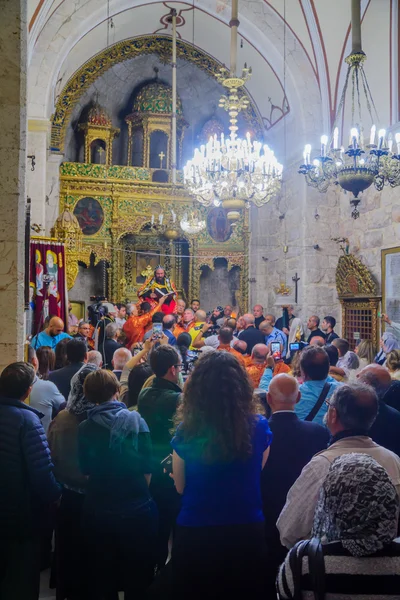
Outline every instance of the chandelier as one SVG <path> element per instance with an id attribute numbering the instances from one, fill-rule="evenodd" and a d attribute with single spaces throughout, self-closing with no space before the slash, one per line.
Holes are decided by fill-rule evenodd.
<path id="1" fill-rule="evenodd" d="M 197 211 L 194 211 L 189 214 L 185 212 L 180 222 L 181 229 L 186 233 L 191 234 L 197 234 L 204 230 L 206 226 L 205 220 L 201 219 Z"/>
<path id="2" fill-rule="evenodd" d="M 299 169 L 299 173 L 304 175 L 308 185 L 317 189 L 321 192 L 326 192 L 332 183 L 353 194 L 350 203 L 353 208 L 351 215 L 356 220 L 359 216 L 358 206 L 360 202 L 359 194 L 374 184 L 377 190 L 381 191 L 386 183 L 393 187 L 400 185 L 400 133 L 395 134 L 396 147 L 393 146 L 393 138 L 382 128 L 377 131 L 376 124 L 379 120 L 363 66 L 366 57 L 361 47 L 361 25 L 360 0 L 352 0 L 352 52 L 345 60 L 348 66 L 344 86 L 330 137 L 322 134 L 320 154 L 311 159 L 311 144 L 306 144 L 303 156 L 304 162 Z M 351 97 L 351 126 L 348 147 L 339 144 L 339 129 L 337 125 L 344 117 L 344 110 L 347 96 Z M 366 107 L 372 125 L 367 139 L 361 117 L 362 107 Z"/>
<path id="3" fill-rule="evenodd" d="M 215 136 L 210 138 L 208 143 L 195 150 L 193 159 L 188 161 L 184 169 L 184 183 L 191 194 L 204 206 L 222 206 L 227 212 L 227 218 L 232 225 L 239 219 L 241 210 L 252 202 L 259 207 L 268 202 L 280 188 L 282 176 L 282 168 L 270 148 L 258 141 L 252 141 L 249 132 L 244 140 L 237 136 L 237 119 L 239 112 L 247 106 L 249 101 L 242 91 L 251 74 L 251 69 L 245 65 L 240 78 L 236 74 L 238 11 L 238 0 L 232 0 L 231 39 L 231 62 L 230 71 L 223 66 L 217 79 L 227 90 L 227 94 L 221 98 L 219 106 L 228 112 L 230 119 L 229 136 L 225 137 L 222 133 L 220 140 Z"/>

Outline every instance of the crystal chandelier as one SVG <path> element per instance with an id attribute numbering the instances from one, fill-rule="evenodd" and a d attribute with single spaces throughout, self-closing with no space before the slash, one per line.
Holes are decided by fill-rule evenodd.
<path id="1" fill-rule="evenodd" d="M 191 234 L 197 234 L 204 230 L 206 226 L 206 222 L 200 218 L 197 211 L 194 211 L 189 214 L 185 212 L 181 221 L 180 222 L 181 229 L 186 233 Z"/>
<path id="2" fill-rule="evenodd" d="M 252 141 L 248 133 L 245 140 L 237 137 L 237 119 L 239 112 L 250 103 L 244 94 L 239 94 L 251 75 L 251 69 L 245 65 L 240 78 L 236 74 L 238 11 L 238 0 L 232 0 L 231 39 L 231 71 L 223 67 L 217 79 L 227 90 L 227 95 L 221 98 L 219 106 L 227 111 L 230 117 L 229 135 L 218 140 L 216 135 L 209 140 L 207 144 L 195 150 L 193 159 L 188 161 L 184 169 L 184 183 L 191 194 L 202 204 L 206 206 L 214 205 L 223 207 L 227 212 L 227 218 L 232 225 L 239 219 L 241 210 L 252 202 L 259 207 L 268 202 L 280 188 L 282 176 L 282 168 L 270 148 L 258 141 Z"/>
<path id="3" fill-rule="evenodd" d="M 352 52 L 345 60 L 348 66 L 345 82 L 330 138 L 326 135 L 321 136 L 320 154 L 311 159 L 311 144 L 306 144 L 303 156 L 304 162 L 299 169 L 299 173 L 304 175 L 308 185 L 325 193 L 332 184 L 338 185 L 343 189 L 354 194 L 349 203 L 353 206 L 352 216 L 355 220 L 359 217 L 358 204 L 360 203 L 359 194 L 374 184 L 377 190 L 381 191 L 386 183 L 393 187 L 400 185 L 400 133 L 395 136 L 396 146 L 394 150 L 392 135 L 387 136 L 386 129 L 377 129 L 374 123 L 379 121 L 371 93 L 363 66 L 366 58 L 361 46 L 361 25 L 360 0 L 352 0 Z M 337 125 L 343 118 L 346 99 L 348 95 L 351 99 L 351 129 L 347 148 L 339 144 L 339 129 Z M 361 117 L 362 107 L 366 107 L 372 124 L 368 139 L 366 139 Z"/>

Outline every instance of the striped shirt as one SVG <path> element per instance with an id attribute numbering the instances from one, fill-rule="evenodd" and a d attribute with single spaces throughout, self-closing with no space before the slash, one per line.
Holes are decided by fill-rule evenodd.
<path id="1" fill-rule="evenodd" d="M 324 555 L 325 573 L 325 600 L 400 600 L 400 538 L 396 538 L 394 542 L 381 551 L 371 556 L 361 557 L 355 557 L 345 550 L 340 542 L 333 542 L 322 546 Z M 288 554 L 285 561 L 281 566 L 277 580 L 277 591 L 279 600 L 289 600 L 295 598 L 295 586 L 294 573 L 296 568 L 298 543 Z M 310 579 L 308 557 L 303 555 L 300 584 L 302 600 L 314 600 L 314 592 Z"/>

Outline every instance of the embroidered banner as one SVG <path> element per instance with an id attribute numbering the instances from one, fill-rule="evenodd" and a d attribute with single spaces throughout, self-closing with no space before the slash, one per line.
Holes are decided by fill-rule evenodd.
<path id="1" fill-rule="evenodd" d="M 64 323 L 67 324 L 67 308 L 65 254 L 64 245 L 56 242 L 33 240 L 30 243 L 30 309 L 32 312 L 32 333 L 35 334 L 43 329 L 44 320 L 49 316 L 57 316 L 63 319 Z"/>

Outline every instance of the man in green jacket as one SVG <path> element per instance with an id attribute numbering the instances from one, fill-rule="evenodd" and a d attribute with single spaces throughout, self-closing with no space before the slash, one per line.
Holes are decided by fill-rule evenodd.
<path id="1" fill-rule="evenodd" d="M 138 411 L 149 427 L 153 448 L 154 465 L 150 489 L 152 495 L 158 506 L 159 516 L 158 570 L 164 567 L 168 554 L 168 543 L 171 531 L 179 510 L 180 498 L 175 489 L 173 481 L 163 469 L 159 463 L 171 453 L 170 441 L 172 436 L 170 432 L 173 426 L 173 418 L 179 402 L 182 391 L 178 384 L 182 367 L 181 357 L 171 345 L 160 345 L 152 350 L 150 357 L 150 364 L 155 376 L 151 386 L 141 390 L 138 399 Z"/>

